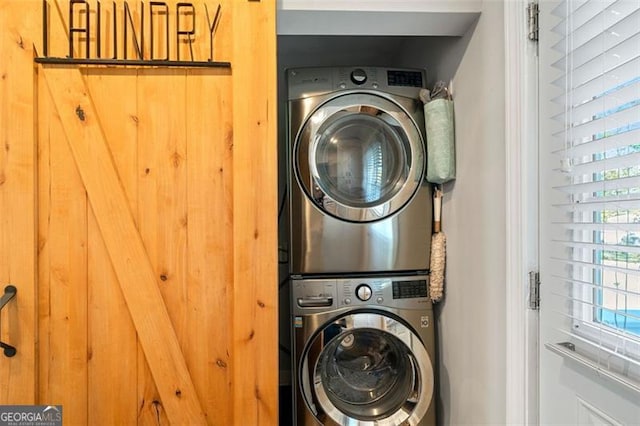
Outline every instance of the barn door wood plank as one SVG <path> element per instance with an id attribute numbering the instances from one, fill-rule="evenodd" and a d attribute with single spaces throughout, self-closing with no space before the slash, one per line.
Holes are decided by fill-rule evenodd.
<path id="1" fill-rule="evenodd" d="M 152 267 L 129 207 L 126 195 L 122 187 L 94 106 L 80 70 L 61 67 L 43 67 L 44 76 L 62 122 L 68 142 L 83 180 L 90 203 L 120 284 L 126 302 L 169 420 L 175 424 L 207 424 L 163 299 Z"/>
<path id="2" fill-rule="evenodd" d="M 188 191 L 186 184 L 186 174 L 187 162 L 185 150 L 185 71 L 178 69 L 139 69 L 136 86 L 133 91 L 139 102 L 137 114 L 137 140 L 138 194 L 137 217 L 138 229 L 156 277 L 160 278 L 160 290 L 164 300 L 174 302 L 166 305 L 168 312 L 196 386 L 199 379 L 189 357 L 194 348 L 185 344 L 185 334 L 187 330 L 186 313 L 192 308 L 184 302 L 187 293 L 185 273 L 187 238 L 186 198 Z M 164 413 L 162 405 L 152 402 L 158 400 L 154 393 L 153 379 L 147 368 L 142 368 L 139 376 L 140 399 L 145 402 L 140 404 L 141 417 L 155 421 Z M 206 393 L 200 392 L 201 402 L 205 404 Z M 206 336 L 201 336 L 201 342 L 206 340 Z"/>
<path id="3" fill-rule="evenodd" d="M 35 2 L 13 1 L 2 0 L 0 6 L 0 294 L 3 294 L 6 285 L 11 284 L 17 288 L 17 294 L 2 310 L 2 324 L 0 339 L 17 348 L 17 355 L 8 359 L 0 350 L 0 404 L 34 404 L 36 399 L 37 367 L 36 338 L 37 327 L 36 232 L 36 137 L 34 104 L 37 94 L 35 90 L 33 62 L 34 51 L 33 46 L 37 26 L 33 16 L 39 5 Z"/>
<path id="4" fill-rule="evenodd" d="M 232 318 L 233 330 L 232 358 L 234 363 L 233 378 L 234 424 L 259 425 L 277 425 L 278 353 L 277 307 L 278 302 L 277 267 L 277 190 L 276 59 L 275 0 L 258 2 L 234 1 L 233 6 L 233 193 L 234 284 Z"/>
<path id="5" fill-rule="evenodd" d="M 90 356 L 88 360 L 88 425 L 133 425 L 138 422 L 137 373 L 138 341 L 133 323 L 93 212 L 88 208 L 88 303 L 88 339 Z M 128 200 L 130 211 L 137 211 L 137 183 L 136 144 L 137 123 L 133 118 L 137 114 L 136 79 L 136 70 L 126 70 L 116 73 L 106 68 L 96 68 L 87 71 L 85 81 L 101 119 L 105 136 L 108 141 L 114 164 Z M 119 94 L 114 102 L 115 93 Z"/>
<path id="6" fill-rule="evenodd" d="M 185 345 L 191 349 L 185 354 L 196 388 L 201 395 L 207 395 L 207 399 L 202 401 L 205 412 L 214 420 L 211 424 L 223 426 L 231 425 L 232 408 L 230 367 L 232 363 L 232 355 L 229 351 L 230 341 L 231 292 L 233 287 L 233 197 L 232 142 L 231 77 L 227 70 L 189 70 L 186 85 L 187 148 L 188 196 L 188 278 L 187 286 L 188 326 L 184 338 Z"/>
<path id="7" fill-rule="evenodd" d="M 80 424 L 87 424 L 87 342 L 88 333 L 87 294 L 87 203 L 86 192 L 69 147 L 64 137 L 61 121 L 57 114 L 43 77 L 39 75 L 38 122 L 38 160 L 40 169 L 38 174 L 39 262 L 38 298 L 40 307 L 39 314 L 39 401 L 64 405 L 64 416 Z"/>

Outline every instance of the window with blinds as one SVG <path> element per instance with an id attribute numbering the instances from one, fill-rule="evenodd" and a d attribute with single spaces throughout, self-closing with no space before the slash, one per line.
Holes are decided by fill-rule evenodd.
<path id="1" fill-rule="evenodd" d="M 637 380 L 640 369 L 640 0 L 569 0 L 559 4 L 554 13 L 559 22 L 553 29 L 558 40 L 554 47 L 561 57 L 552 66 L 561 74 L 553 83 L 559 94 L 553 101 L 560 108 L 551 114 L 558 125 L 554 148 L 558 160 L 554 175 L 553 238 L 553 285 L 558 328 L 567 338 L 566 347 L 576 348 L 599 368 L 614 371 Z"/>

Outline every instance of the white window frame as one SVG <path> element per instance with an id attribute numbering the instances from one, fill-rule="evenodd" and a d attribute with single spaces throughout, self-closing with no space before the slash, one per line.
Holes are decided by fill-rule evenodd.
<path id="1" fill-rule="evenodd" d="M 538 165 L 537 161 L 538 113 L 538 70 L 537 45 L 528 39 L 527 10 L 529 0 L 508 0 L 504 4 L 505 78 L 505 120 L 506 222 L 505 226 L 506 244 L 505 297 L 506 341 L 506 383 L 505 424 L 535 425 L 539 423 L 538 316 L 537 311 L 529 309 L 529 272 L 538 270 L 538 215 Z"/>

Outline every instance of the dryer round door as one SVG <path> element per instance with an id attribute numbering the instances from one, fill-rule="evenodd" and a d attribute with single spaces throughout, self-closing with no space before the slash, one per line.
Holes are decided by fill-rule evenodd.
<path id="1" fill-rule="evenodd" d="M 361 312 L 343 316 L 324 326 L 308 343 L 300 363 L 299 382 L 308 407 L 322 424 L 330 424 L 329 419 L 339 425 L 416 425 L 426 414 L 433 396 L 434 375 L 431 360 L 420 338 L 407 326 L 384 313 L 367 313 Z"/>
<path id="2" fill-rule="evenodd" d="M 371 93 L 350 93 L 335 97 L 320 105 L 307 117 L 298 134 L 295 150 L 295 168 L 298 181 L 306 194 L 319 209 L 339 219 L 355 222 L 369 222 L 379 220 L 394 214 L 408 203 L 420 187 L 425 171 L 425 147 L 421 133 L 410 115 L 399 105 L 384 97 Z"/>

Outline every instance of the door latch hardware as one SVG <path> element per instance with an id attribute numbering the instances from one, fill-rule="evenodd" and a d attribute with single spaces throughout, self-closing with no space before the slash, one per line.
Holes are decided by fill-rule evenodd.
<path id="1" fill-rule="evenodd" d="M 569 342 L 561 342 L 557 344 L 561 346 L 562 346 L 570 350 L 575 352 L 575 346 L 573 343 Z"/>
<path id="2" fill-rule="evenodd" d="M 4 306 L 15 296 L 17 292 L 17 288 L 13 285 L 9 285 L 4 288 L 4 293 L 0 299 L 0 312 Z M 4 351 L 4 355 L 7 357 L 12 357 L 17 353 L 16 348 L 6 343 L 0 341 L 0 346 Z"/>

